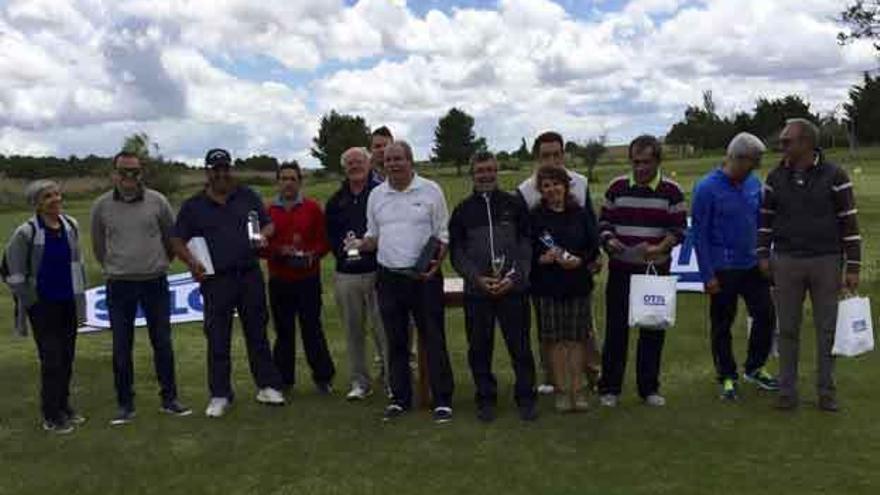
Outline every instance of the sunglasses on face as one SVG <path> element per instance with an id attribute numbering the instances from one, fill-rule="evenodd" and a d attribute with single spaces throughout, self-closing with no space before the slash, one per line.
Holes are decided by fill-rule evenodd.
<path id="1" fill-rule="evenodd" d="M 142 173 L 142 169 L 126 168 L 118 168 L 117 173 L 121 176 L 119 177 L 134 179 L 141 177 Z"/>

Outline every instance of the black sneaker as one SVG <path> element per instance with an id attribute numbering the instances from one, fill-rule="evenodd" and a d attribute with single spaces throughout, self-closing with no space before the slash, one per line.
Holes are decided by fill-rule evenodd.
<path id="1" fill-rule="evenodd" d="M 160 412 L 172 415 L 179 416 L 188 416 L 192 414 L 192 410 L 189 408 L 183 405 L 177 400 L 167 402 L 163 403 L 160 408 Z"/>
<path id="2" fill-rule="evenodd" d="M 722 400 L 729 401 L 736 401 L 738 397 L 736 383 L 733 379 L 727 378 L 722 380 L 720 396 Z"/>
<path id="3" fill-rule="evenodd" d="M 537 420 L 538 416 L 537 410 L 534 404 L 527 405 L 519 406 L 519 416 L 521 420 L 529 422 Z"/>
<path id="4" fill-rule="evenodd" d="M 316 383 L 315 385 L 317 392 L 321 395 L 329 396 L 333 394 L 334 390 L 331 383 L 327 382 L 328 383 Z"/>
<path id="5" fill-rule="evenodd" d="M 453 415 L 452 408 L 447 406 L 441 406 L 435 408 L 433 412 L 432 417 L 435 423 L 440 424 L 448 423 L 452 421 Z"/>
<path id="6" fill-rule="evenodd" d="M 127 424 L 132 422 L 135 416 L 135 410 L 132 408 L 121 407 L 116 416 L 110 420 L 110 424 L 115 426 Z"/>
<path id="7" fill-rule="evenodd" d="M 766 391 L 779 391 L 779 385 L 778 380 L 767 372 L 762 368 L 757 369 L 744 375 L 744 379 L 749 382 L 754 383 L 759 388 Z"/>
<path id="8" fill-rule="evenodd" d="M 68 434 L 74 431 L 74 427 L 71 422 L 64 420 L 56 421 L 44 420 L 42 426 L 43 430 L 49 432 L 57 434 Z"/>
<path id="9" fill-rule="evenodd" d="M 392 421 L 406 414 L 406 410 L 401 406 L 397 404 L 389 404 L 385 409 L 383 415 L 383 421 L 388 422 Z"/>
<path id="10" fill-rule="evenodd" d="M 496 418 L 496 411 L 494 405 L 484 405 L 478 407 L 476 415 L 478 420 L 487 423 L 493 422 Z M 435 410 L 435 421 L 437 414 Z"/>
<path id="11" fill-rule="evenodd" d="M 840 408 L 839 404 L 834 396 L 828 395 L 822 395 L 818 397 L 818 402 L 817 404 L 819 409 L 826 412 L 838 412 Z"/>

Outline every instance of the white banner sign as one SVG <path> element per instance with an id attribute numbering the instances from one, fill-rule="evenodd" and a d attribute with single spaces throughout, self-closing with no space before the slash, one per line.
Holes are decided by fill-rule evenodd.
<path id="1" fill-rule="evenodd" d="M 172 324 L 199 321 L 203 321 L 203 304 L 198 282 L 197 283 L 189 272 L 168 276 L 170 304 L 170 320 Z M 110 328 L 110 322 L 105 285 L 86 290 L 86 325 L 80 328 L 78 332 L 92 332 Z M 147 326 L 143 310 L 139 305 L 135 322 L 135 326 Z"/>
<path id="2" fill-rule="evenodd" d="M 677 288 L 678 291 L 696 292 L 703 292 L 704 288 L 702 280 L 700 276 L 697 260 L 697 255 L 693 247 L 693 240 L 691 234 L 691 228 L 688 229 L 683 242 L 674 248 L 671 254 L 671 275 L 678 275 Z"/>

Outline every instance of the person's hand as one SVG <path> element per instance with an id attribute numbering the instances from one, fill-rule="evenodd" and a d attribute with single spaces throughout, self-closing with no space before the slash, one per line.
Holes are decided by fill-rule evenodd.
<path id="1" fill-rule="evenodd" d="M 601 272 L 602 268 L 602 258 L 600 254 L 592 261 L 588 263 L 588 269 L 591 274 L 595 275 Z"/>
<path id="2" fill-rule="evenodd" d="M 856 293 L 859 285 L 860 279 L 859 273 L 855 272 L 847 272 L 845 276 L 844 283 L 845 289 L 854 294 Z"/>
<path id="3" fill-rule="evenodd" d="M 428 271 L 419 275 L 419 277 L 422 281 L 426 281 L 432 278 L 436 274 L 440 267 L 440 262 L 437 260 L 432 260 L 429 265 Z"/>
<path id="4" fill-rule="evenodd" d="M 194 278 L 197 282 L 201 283 L 205 280 L 206 276 L 206 270 L 204 266 L 198 260 L 194 260 L 190 263 L 188 263 L 188 268 L 190 272 Z"/>
<path id="5" fill-rule="evenodd" d="M 514 285 L 513 281 L 509 277 L 505 277 L 498 282 L 494 287 L 492 294 L 497 297 L 500 297 L 505 295 L 512 289 Z"/>
<path id="6" fill-rule="evenodd" d="M 275 235 L 275 231 L 274 224 L 269 223 L 261 229 L 261 234 L 263 238 L 264 239 L 268 239 Z"/>
<path id="7" fill-rule="evenodd" d="M 721 289 L 720 281 L 716 277 L 712 277 L 709 281 L 705 283 L 705 292 L 710 295 L 714 295 L 720 293 Z"/>
<path id="8" fill-rule="evenodd" d="M 538 260 L 539 264 L 545 264 L 543 265 L 552 264 L 557 262 L 558 256 L 558 250 L 555 248 L 551 248 L 546 251 L 540 256 Z"/>
<path id="9" fill-rule="evenodd" d="M 482 290 L 490 294 L 493 294 L 497 283 L 496 279 L 492 277 L 484 276 L 478 276 L 475 281 L 476 285 Z"/>
<path id="10" fill-rule="evenodd" d="M 770 260 L 766 258 L 759 260 L 759 269 L 763 276 L 768 279 L 772 279 L 772 273 L 771 269 Z"/>
<path id="11" fill-rule="evenodd" d="M 616 238 L 612 238 L 607 241 L 605 246 L 607 251 L 613 254 L 617 254 L 623 252 L 625 249 L 625 245 Z"/>
<path id="12" fill-rule="evenodd" d="M 291 245 L 286 245 L 288 246 L 280 246 L 278 251 L 281 256 L 291 257 L 295 255 L 295 247 Z"/>
<path id="13" fill-rule="evenodd" d="M 578 268 L 584 261 L 579 257 L 571 255 L 567 256 L 560 256 L 558 262 L 561 267 L 566 270 L 572 270 Z"/>
<path id="14" fill-rule="evenodd" d="M 658 244 L 646 244 L 644 250 L 644 257 L 646 261 L 653 261 L 658 259 L 662 257 L 666 254 L 666 249 L 662 245 Z"/>

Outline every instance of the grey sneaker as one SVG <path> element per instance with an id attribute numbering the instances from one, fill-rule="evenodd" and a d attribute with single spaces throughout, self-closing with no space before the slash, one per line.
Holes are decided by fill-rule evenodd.
<path id="1" fill-rule="evenodd" d="M 651 394 L 644 398 L 644 404 L 651 407 L 662 407 L 666 405 L 666 401 L 664 397 L 660 395 L 655 393 L 656 394 Z"/>
<path id="2" fill-rule="evenodd" d="M 166 402 L 160 407 L 160 412 L 177 416 L 188 416 L 192 414 L 192 410 L 189 408 L 183 405 L 177 400 Z"/>
<path id="3" fill-rule="evenodd" d="M 779 391 L 779 385 L 778 380 L 767 372 L 762 368 L 760 368 L 751 372 L 744 374 L 744 380 L 748 382 L 753 383 L 759 388 L 766 391 Z"/>
<path id="4" fill-rule="evenodd" d="M 122 425 L 130 423 L 134 420 L 135 416 L 135 411 L 133 408 L 125 407 L 121 407 L 118 412 L 117 415 L 112 418 L 110 422 L 111 425 L 116 426 Z"/>
<path id="5" fill-rule="evenodd" d="M 619 403 L 619 396 L 612 394 L 604 394 L 600 396 L 599 401 L 600 406 L 604 407 L 613 408 L 617 407 Z"/>
<path id="6" fill-rule="evenodd" d="M 406 414 L 406 410 L 401 406 L 397 404 L 389 404 L 385 409 L 383 413 L 383 421 L 388 422 L 392 421 Z"/>
<path id="7" fill-rule="evenodd" d="M 839 404 L 834 396 L 828 395 L 819 396 L 817 405 L 820 410 L 827 412 L 838 412 L 840 408 Z"/>
<path id="8" fill-rule="evenodd" d="M 57 434 L 68 434 L 74 431 L 74 427 L 70 421 L 57 421 L 43 420 L 42 425 L 42 429 L 45 431 Z"/>

